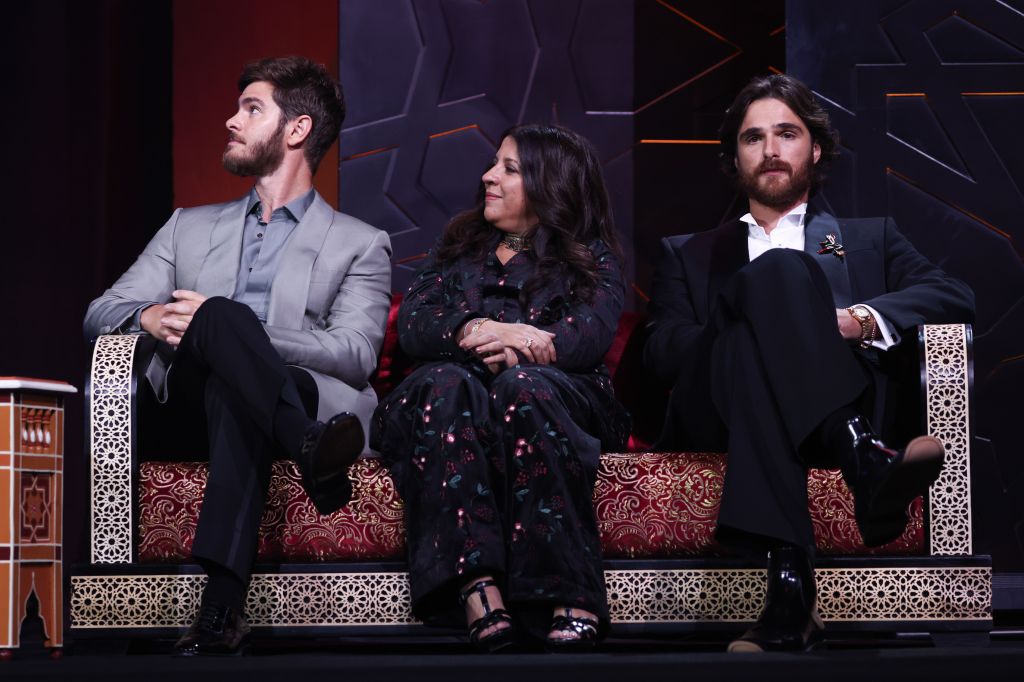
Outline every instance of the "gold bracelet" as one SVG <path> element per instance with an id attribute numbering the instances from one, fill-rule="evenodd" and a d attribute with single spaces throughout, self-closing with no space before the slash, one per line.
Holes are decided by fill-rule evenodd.
<path id="1" fill-rule="evenodd" d="M 465 338 L 479 330 L 483 323 L 484 323 L 490 319 L 482 316 L 481 318 L 476 318 L 463 327 L 464 331 L 462 338 Z"/>

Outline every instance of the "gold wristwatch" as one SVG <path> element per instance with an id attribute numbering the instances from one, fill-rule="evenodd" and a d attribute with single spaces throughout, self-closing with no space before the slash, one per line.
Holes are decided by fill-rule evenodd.
<path id="1" fill-rule="evenodd" d="M 877 324 L 873 315 L 867 307 L 862 305 L 855 305 L 846 309 L 849 314 L 860 324 L 861 330 L 860 344 L 862 348 L 869 348 L 877 335 Z"/>

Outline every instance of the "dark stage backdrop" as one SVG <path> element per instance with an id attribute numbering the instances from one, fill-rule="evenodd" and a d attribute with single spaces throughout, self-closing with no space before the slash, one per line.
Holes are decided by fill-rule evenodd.
<path id="1" fill-rule="evenodd" d="M 946 0 L 863 0 L 857 3 L 824 3 L 813 0 L 787 0 L 787 58 L 789 72 L 811 84 L 828 109 L 843 138 L 842 157 L 824 194 L 838 214 L 852 216 L 891 214 L 917 248 L 949 272 L 968 282 L 976 292 L 974 438 L 971 454 L 975 553 L 991 553 L 997 573 L 1024 572 L 1024 460 L 1019 428 L 1024 410 L 1024 223 L 1024 147 L 1016 134 L 1024 118 L 1024 3 L 1020 0 L 957 2 Z M 1013 575 L 996 576 L 996 608 L 1010 608 L 1000 581 L 1013 579 Z"/>
<path id="2" fill-rule="evenodd" d="M 652 245 L 663 235 L 714 227 L 731 201 L 732 191 L 715 171 L 715 146 L 707 144 L 730 97 L 755 73 L 784 68 L 784 13 L 782 0 L 761 3 L 754 9 L 739 0 L 685 2 L 681 0 L 422 0 L 390 3 L 385 13 L 377 0 L 345 0 L 340 3 L 340 73 L 349 97 L 349 115 L 341 136 L 340 208 L 390 232 L 395 250 L 394 290 L 404 291 L 419 261 L 452 215 L 471 206 L 480 177 L 507 126 L 529 122 L 559 122 L 588 136 L 600 152 L 619 230 L 627 252 L 627 276 L 636 293 L 626 304 L 642 309 L 651 275 Z"/>
<path id="3" fill-rule="evenodd" d="M 4 184 L 9 196 L 0 254 L 0 300 L 4 304 L 0 331 L 0 375 L 34 376 L 68 381 L 82 391 L 87 350 L 81 333 L 86 304 L 127 267 L 169 213 L 171 201 L 171 9 L 169 0 L 87 2 L 43 0 L 5 6 L 5 37 L 0 45 L 7 78 L 4 88 L 5 145 Z M 82 393 L 66 399 L 65 460 L 64 553 L 66 567 L 85 556 L 87 531 L 85 499 L 88 482 L 83 429 Z"/>
<path id="4" fill-rule="evenodd" d="M 1024 166 L 1014 128 L 1024 117 L 1024 0 L 897 0 L 844 3 L 720 0 L 324 0 L 296 4 L 308 12 L 279 15 L 272 0 L 249 3 L 240 13 L 228 3 L 198 0 L 40 0 L 7 8 L 10 34 L 0 48 L 11 69 L 4 109 L 10 152 L 4 180 L 13 191 L 0 268 L 0 296 L 7 306 L 0 327 L 0 373 L 47 376 L 82 385 L 85 351 L 80 329 L 86 304 L 128 266 L 175 206 L 232 197 L 239 187 L 216 168 L 237 65 L 264 50 L 307 53 L 338 64 L 351 109 L 340 144 L 340 207 L 392 232 L 397 258 L 395 290 L 403 289 L 416 262 L 452 214 L 470 204 L 476 183 L 505 126 L 524 121 L 559 121 L 593 138 L 600 152 L 629 255 L 634 308 L 642 309 L 657 237 L 712 228 L 730 209 L 734 194 L 715 169 L 715 134 L 724 106 L 752 74 L 788 70 L 812 83 L 832 113 L 847 143 L 827 195 L 839 214 L 894 214 L 917 247 L 972 284 L 978 295 L 974 527 L 976 550 L 993 554 L 999 577 L 1024 570 L 1024 468 L 1015 432 L 1024 408 L 1021 240 Z M 69 562 L 83 558 L 86 473 L 81 395 L 68 400 L 66 537 Z M 302 31 L 301 20 L 315 9 L 318 17 L 339 16 Z"/>
<path id="5" fill-rule="evenodd" d="M 632 242 L 632 143 L 633 3 L 616 0 L 526 1 L 426 0 L 390 3 L 387 13 L 376 0 L 346 0 L 340 3 L 340 76 L 352 98 L 341 138 L 340 208 L 390 232 L 396 260 L 393 289 L 404 291 L 418 262 L 450 217 L 471 206 L 479 182 L 506 128 L 519 122 L 557 122 L 588 136 L 600 152 L 618 226 L 626 244 Z"/>

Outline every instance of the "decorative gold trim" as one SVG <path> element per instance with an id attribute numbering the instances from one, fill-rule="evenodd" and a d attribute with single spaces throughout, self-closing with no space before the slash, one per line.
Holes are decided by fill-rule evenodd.
<path id="1" fill-rule="evenodd" d="M 138 335 L 104 335 L 97 338 L 94 348 L 91 370 L 90 415 L 91 513 L 91 560 L 92 564 L 132 563 L 135 552 L 132 546 L 133 506 L 131 459 L 131 384 L 133 358 Z"/>
<path id="2" fill-rule="evenodd" d="M 925 325 L 923 329 L 926 382 L 925 391 L 927 432 L 941 440 L 946 446 L 946 459 L 941 474 L 929 491 L 929 551 L 932 556 L 953 555 L 969 555 L 973 553 L 971 512 L 969 400 L 970 370 L 968 355 L 966 325 Z"/>
<path id="3" fill-rule="evenodd" d="M 984 567 L 826 568 L 817 570 L 820 613 L 827 621 L 986 621 L 991 619 L 991 568 Z M 324 627 L 409 625 L 418 622 L 411 616 L 408 577 L 406 572 L 255 574 L 247 597 L 246 614 L 252 626 Z M 613 624 L 747 622 L 755 620 L 763 606 L 765 571 L 756 569 L 665 569 L 661 570 L 611 570 L 605 572 Z M 197 609 L 205 577 L 200 575 L 122 575 L 118 576 L 74 576 L 71 580 L 71 625 L 72 629 L 187 627 Z"/>

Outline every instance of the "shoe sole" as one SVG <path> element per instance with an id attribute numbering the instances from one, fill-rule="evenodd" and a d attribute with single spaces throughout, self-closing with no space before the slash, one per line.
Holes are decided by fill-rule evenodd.
<path id="1" fill-rule="evenodd" d="M 751 639 L 738 639 L 731 641 L 727 647 L 727 653 L 763 653 L 767 651 L 811 651 L 825 644 L 824 633 L 824 623 L 815 604 L 811 616 L 814 627 L 807 641 L 797 646 L 782 645 L 766 647 Z M 796 639 L 790 640 L 795 643 Z"/>
<path id="2" fill-rule="evenodd" d="M 903 458 L 879 487 L 869 507 L 870 513 L 865 517 L 865 525 L 870 527 L 866 534 L 862 528 L 862 536 L 866 546 L 875 547 L 887 544 L 902 535 L 906 527 L 908 506 L 913 500 L 927 492 L 928 488 L 937 478 L 943 466 L 945 453 L 944 447 L 939 439 L 929 436 L 921 436 L 911 441 L 905 449 Z"/>

